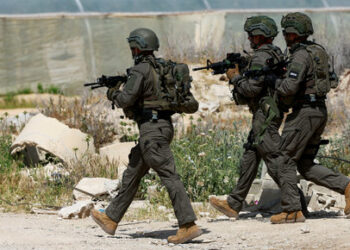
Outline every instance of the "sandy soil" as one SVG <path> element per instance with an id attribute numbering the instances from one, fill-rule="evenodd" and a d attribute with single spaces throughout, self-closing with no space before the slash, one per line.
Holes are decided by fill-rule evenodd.
<path id="1" fill-rule="evenodd" d="M 268 218 L 257 219 L 253 218 L 244 218 L 237 221 L 226 220 L 210 222 L 206 219 L 200 219 L 198 223 L 205 233 L 190 243 L 179 245 L 166 244 L 166 238 L 176 232 L 177 227 L 170 222 L 121 222 L 115 236 L 108 236 L 93 222 L 91 218 L 70 220 L 60 220 L 56 215 L 41 215 L 0 213 L 0 249 L 125 249 L 129 250 L 148 249 L 350 249 L 350 220 L 327 215 L 307 220 L 306 223 L 271 225 Z"/>

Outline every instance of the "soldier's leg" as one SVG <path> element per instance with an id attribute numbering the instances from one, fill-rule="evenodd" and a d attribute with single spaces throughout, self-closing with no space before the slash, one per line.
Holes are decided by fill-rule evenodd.
<path id="1" fill-rule="evenodd" d="M 307 180 L 314 182 L 315 184 L 323 186 L 328 188 L 339 193 L 344 194 L 346 188 L 350 181 L 350 179 L 344 175 L 338 172 L 335 172 L 321 165 L 313 163 L 318 151 L 321 139 L 321 136 L 326 125 L 326 119 L 321 125 L 315 132 L 312 137 L 309 141 L 298 163 L 298 170 L 303 177 Z"/>
<path id="2" fill-rule="evenodd" d="M 247 147 L 244 152 L 240 164 L 240 174 L 239 179 L 234 189 L 227 198 L 228 203 L 231 208 L 238 212 L 241 210 L 243 203 L 246 197 L 253 182 L 256 177 L 260 160 L 261 159 L 257 152 L 257 150 L 251 147 Z"/>
<path id="3" fill-rule="evenodd" d="M 148 172 L 149 168 L 144 162 L 141 154 L 140 145 L 138 144 L 132 148 L 129 157 L 129 163 L 127 169 L 124 171 L 120 190 L 117 196 L 113 199 L 109 205 L 106 210 L 106 215 L 114 221 L 118 223 L 122 218 L 130 205 L 138 189 L 141 178 Z"/>
<path id="4" fill-rule="evenodd" d="M 170 197 L 179 226 L 195 221 L 196 217 L 191 205 L 189 198 L 181 181 L 179 176 L 176 171 L 173 155 L 170 148 L 170 142 L 173 135 L 172 127 L 166 125 L 162 127 L 159 123 L 159 129 L 145 137 L 141 145 L 143 158 L 146 164 L 156 171 L 160 178 L 163 185 L 166 187 Z"/>

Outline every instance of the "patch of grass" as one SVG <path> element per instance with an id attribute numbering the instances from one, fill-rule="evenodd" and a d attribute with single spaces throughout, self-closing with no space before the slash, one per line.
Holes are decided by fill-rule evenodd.
<path id="1" fill-rule="evenodd" d="M 57 86 L 53 85 L 50 85 L 46 88 L 44 87 L 42 83 L 38 83 L 37 86 L 37 93 L 44 94 L 42 93 L 57 94 L 61 94 L 63 93 L 61 89 Z"/>
<path id="2" fill-rule="evenodd" d="M 322 145 L 318 155 L 329 156 L 335 159 L 319 158 L 320 163 L 325 166 L 336 171 L 338 171 L 347 176 L 350 176 L 350 163 L 346 162 L 336 159 L 336 158 L 343 159 L 350 161 L 350 122 L 342 132 L 340 136 L 330 138 L 330 144 L 324 148 Z"/>

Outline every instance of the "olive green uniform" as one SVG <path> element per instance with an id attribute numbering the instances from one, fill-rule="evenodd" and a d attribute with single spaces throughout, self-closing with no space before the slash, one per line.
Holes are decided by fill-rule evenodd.
<path id="1" fill-rule="evenodd" d="M 145 109 L 142 101 L 154 96 L 154 83 L 159 79 L 155 72 L 156 60 L 153 55 L 138 57 L 134 67 L 128 70 L 128 80 L 124 87 L 123 91 L 116 91 L 112 93 L 112 98 L 117 106 L 124 109 L 125 113 L 129 116 L 131 111 L 133 119 L 137 122 L 140 133 L 140 137 L 137 145 L 133 147 L 129 156 L 129 164 L 123 175 L 121 188 L 118 194 L 111 202 L 106 210 L 106 214 L 114 221 L 118 223 L 122 218 L 133 199 L 137 191 L 141 179 L 151 168 L 156 171 L 160 178 L 162 183 L 167 189 L 174 208 L 175 214 L 178 220 L 179 226 L 195 221 L 196 217 L 192 208 L 187 194 L 178 174 L 176 172 L 173 155 L 170 146 L 174 133 L 171 116 L 174 113 L 170 111 L 156 111 L 158 118 L 152 120 L 155 110 Z M 194 111 L 198 109 L 198 104 L 193 97 L 188 100 L 188 107 Z"/>
<path id="2" fill-rule="evenodd" d="M 306 48 L 312 42 L 307 42 L 304 44 L 296 44 L 291 47 L 290 51 L 291 55 L 287 73 L 285 78 L 277 89 L 277 92 L 283 102 L 289 104 L 293 109 L 292 113 L 288 115 L 285 124 L 282 134 L 281 149 L 284 158 L 282 162 L 278 163 L 279 167 L 279 174 L 282 197 L 282 209 L 287 212 L 296 211 L 301 210 L 300 200 L 297 185 L 296 169 L 307 180 L 309 180 L 319 185 L 324 186 L 337 192 L 344 194 L 345 189 L 350 180 L 345 176 L 339 173 L 334 172 L 324 166 L 316 164 L 313 161 L 317 153 L 323 132 L 327 122 L 327 109 L 325 103 L 325 97 L 316 97 L 314 70 L 312 58 Z"/>
<path id="3" fill-rule="evenodd" d="M 282 121 L 281 114 L 273 119 L 268 125 L 259 143 L 256 143 L 260 134 L 262 128 L 267 118 L 267 114 L 263 109 L 261 103 L 264 97 L 271 95 L 271 88 L 265 80 L 265 76 L 260 76 L 251 78 L 241 77 L 234 78 L 233 82 L 235 86 L 235 90 L 247 100 L 249 108 L 253 115 L 252 122 L 252 126 L 245 148 L 240 164 L 240 176 L 236 186 L 232 193 L 228 196 L 227 201 L 231 208 L 238 212 L 242 209 L 242 205 L 257 174 L 259 164 L 262 158 L 266 163 L 269 175 L 278 183 L 277 172 L 277 165 L 272 163 L 281 156 L 279 149 L 280 141 L 280 137 L 278 130 Z M 258 70 L 266 66 L 268 60 L 273 59 L 274 63 L 279 62 L 283 57 L 282 53 L 278 47 L 270 44 L 265 44 L 254 51 L 248 70 Z"/>

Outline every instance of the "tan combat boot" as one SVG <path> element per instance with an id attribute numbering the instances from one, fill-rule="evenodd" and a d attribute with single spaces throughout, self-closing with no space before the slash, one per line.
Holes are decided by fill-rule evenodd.
<path id="1" fill-rule="evenodd" d="M 350 183 L 349 183 L 346 188 L 345 191 L 344 195 L 345 195 L 346 206 L 345 207 L 344 212 L 348 219 L 349 217 L 350 219 Z"/>
<path id="2" fill-rule="evenodd" d="M 114 235 L 118 224 L 112 220 L 104 213 L 97 211 L 99 210 L 92 209 L 91 212 L 91 216 L 94 221 L 107 233 L 111 235 Z"/>
<path id="3" fill-rule="evenodd" d="M 193 222 L 192 222 L 181 225 L 176 234 L 168 237 L 168 242 L 170 243 L 177 244 L 181 244 L 191 240 L 201 235 L 202 234 L 202 230 Z"/>
<path id="4" fill-rule="evenodd" d="M 270 220 L 272 224 L 292 223 L 301 222 L 305 222 L 305 218 L 302 212 L 303 211 L 296 211 L 292 212 L 284 212 L 271 216 L 271 218 Z"/>
<path id="5" fill-rule="evenodd" d="M 216 209 L 222 213 L 229 217 L 234 217 L 232 218 L 238 219 L 238 212 L 234 210 L 231 208 L 226 200 L 221 200 L 213 196 L 212 195 L 209 199 L 210 204 Z"/>

